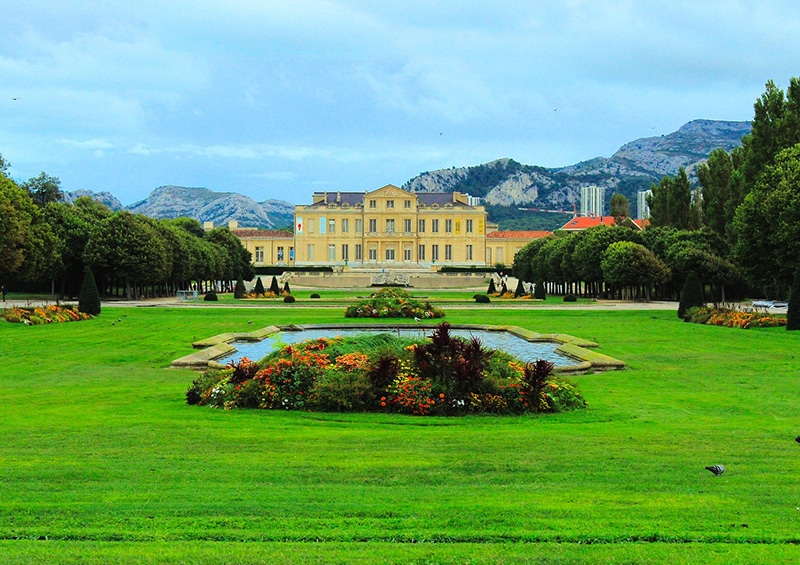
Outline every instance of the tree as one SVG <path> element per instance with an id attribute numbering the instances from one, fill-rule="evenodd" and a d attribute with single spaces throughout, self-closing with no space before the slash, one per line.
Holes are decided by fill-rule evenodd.
<path id="1" fill-rule="evenodd" d="M 583 281 L 594 287 L 596 291 L 604 279 L 601 263 L 603 254 L 610 244 L 620 241 L 629 241 L 640 244 L 643 242 L 641 233 L 625 227 L 617 226 L 608 226 L 602 225 L 584 231 L 574 248 L 572 261 L 576 269 L 578 279 Z"/>
<path id="2" fill-rule="evenodd" d="M 800 180 L 800 142 L 793 147 L 782 151 L 774 158 L 774 164 L 765 167 L 753 189 L 738 208 L 734 218 L 734 227 L 737 237 L 734 247 L 734 256 L 748 282 L 770 295 L 777 297 L 785 296 L 800 260 Z"/>
<path id="3" fill-rule="evenodd" d="M 621 224 L 625 219 L 630 217 L 630 205 L 628 199 L 622 194 L 616 193 L 611 196 L 611 214 L 615 219 L 615 224 Z"/>
<path id="4" fill-rule="evenodd" d="M 11 166 L 12 165 L 8 161 L 3 158 L 2 154 L 0 154 L 0 175 L 5 176 L 7 176 L 8 170 Z"/>
<path id="5" fill-rule="evenodd" d="M 225 251 L 228 261 L 222 277 L 221 278 L 230 281 L 234 281 L 240 277 L 246 280 L 252 279 L 255 273 L 251 264 L 252 254 L 242 244 L 240 239 L 230 232 L 229 227 L 219 227 L 210 231 L 205 234 L 205 239 L 212 243 L 220 246 Z"/>
<path id="6" fill-rule="evenodd" d="M 800 330 L 800 267 L 799 265 L 795 272 L 793 282 L 791 289 L 787 311 L 787 330 Z"/>
<path id="7" fill-rule="evenodd" d="M 601 265 L 606 282 L 617 287 L 644 287 L 646 300 L 650 300 L 650 288 L 654 285 L 660 284 L 668 280 L 671 274 L 669 268 L 648 249 L 640 244 L 624 241 L 610 244 L 602 256 Z"/>
<path id="8" fill-rule="evenodd" d="M 60 188 L 61 181 L 56 177 L 52 177 L 41 171 L 40 176 L 34 177 L 23 183 L 22 188 L 29 192 L 33 200 L 38 206 L 43 207 L 48 203 L 61 201 L 63 194 Z"/>
<path id="9" fill-rule="evenodd" d="M 101 302 L 100 297 L 92 270 L 89 266 L 85 266 L 84 276 L 78 298 L 79 302 L 78 307 L 79 311 L 87 313 L 95 316 L 100 314 L 101 310 Z"/>
<path id="10" fill-rule="evenodd" d="M 690 271 L 680 294 L 680 299 L 677 314 L 679 318 L 684 319 L 688 309 L 705 305 L 703 287 L 700 280 L 694 271 Z"/>
<path id="11" fill-rule="evenodd" d="M 686 229 L 690 226 L 692 197 L 690 184 L 685 170 L 682 166 L 675 177 L 664 176 L 658 185 L 651 186 L 652 193 L 647 199 L 650 210 L 650 221 L 653 226 L 669 226 L 681 229 Z"/>
<path id="12" fill-rule="evenodd" d="M 245 294 L 245 285 L 243 279 L 240 277 L 237 281 L 235 286 L 234 293 L 234 298 L 239 299 L 244 298 Z"/>
<path id="13" fill-rule="evenodd" d="M 732 157 L 722 148 L 713 151 L 706 162 L 699 165 L 697 171 L 698 177 L 702 187 L 702 223 L 723 237 L 728 237 L 735 209 L 741 201 L 739 195 L 734 193 L 731 181 L 734 169 Z"/>

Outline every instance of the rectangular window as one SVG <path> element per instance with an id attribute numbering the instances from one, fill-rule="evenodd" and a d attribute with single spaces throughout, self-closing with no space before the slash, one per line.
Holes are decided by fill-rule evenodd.
<path id="1" fill-rule="evenodd" d="M 370 200 L 369 203 L 369 208 L 374 209 L 376 208 L 376 200 Z"/>
<path id="2" fill-rule="evenodd" d="M 473 220 L 471 219 L 467 219 L 466 222 L 465 229 L 466 233 L 472 233 L 473 231 Z"/>
<path id="3" fill-rule="evenodd" d="M 369 222 L 369 232 L 372 233 L 376 233 L 377 231 L 377 220 L 375 219 L 370 219 Z"/>
<path id="4" fill-rule="evenodd" d="M 411 200 L 405 200 L 404 203 L 404 208 L 406 209 L 410 209 L 411 207 Z"/>
<path id="5" fill-rule="evenodd" d="M 394 200 L 387 200 L 386 203 L 386 208 L 389 209 L 393 209 L 394 207 Z"/>
<path id="6" fill-rule="evenodd" d="M 386 261 L 394 261 L 395 259 L 395 249 L 392 247 L 386 248 L 385 255 Z"/>
<path id="7" fill-rule="evenodd" d="M 349 231 L 349 219 L 342 219 L 341 222 L 341 229 L 342 233 L 348 233 Z"/>
<path id="8" fill-rule="evenodd" d="M 439 257 L 439 246 L 435 244 L 431 246 L 432 250 L 432 261 L 437 261 Z"/>
<path id="9" fill-rule="evenodd" d="M 362 233 L 363 231 L 363 219 L 359 219 L 361 218 L 355 220 L 355 232 L 358 233 Z"/>
<path id="10" fill-rule="evenodd" d="M 418 222 L 418 232 L 421 233 L 425 233 L 426 229 L 425 223 L 426 225 L 426 223 L 425 219 L 419 219 Z"/>
<path id="11" fill-rule="evenodd" d="M 407 233 L 411 233 L 412 229 L 412 220 L 410 219 L 404 219 L 404 232 Z"/>
<path id="12" fill-rule="evenodd" d="M 453 223 L 452 219 L 446 219 L 445 222 L 445 232 L 448 233 L 452 233 L 453 229 Z"/>
<path id="13" fill-rule="evenodd" d="M 448 244 L 446 245 L 445 246 L 445 261 L 452 261 L 452 245 Z"/>
<path id="14" fill-rule="evenodd" d="M 292 261 L 294 260 L 295 256 L 295 252 L 293 247 L 289 247 L 289 260 Z"/>
<path id="15" fill-rule="evenodd" d="M 393 219 L 387 219 L 386 222 L 386 232 L 389 233 L 394 233 L 395 229 L 395 220 Z"/>
<path id="16" fill-rule="evenodd" d="M 263 263 L 264 261 L 264 247 L 262 246 L 256 246 L 255 249 L 255 263 Z"/>
<path id="17" fill-rule="evenodd" d="M 355 260 L 358 261 L 363 261 L 362 246 L 361 244 L 355 244 Z"/>
<path id="18" fill-rule="evenodd" d="M 342 260 L 347 261 L 349 260 L 349 248 L 348 244 L 343 244 L 342 247 Z"/>
<path id="19" fill-rule="evenodd" d="M 368 250 L 369 257 L 369 261 L 377 261 L 377 248 L 371 246 Z"/>
<path id="20" fill-rule="evenodd" d="M 336 257 L 335 256 L 335 244 L 329 244 L 328 262 L 329 261 L 335 261 Z"/>
<path id="21" fill-rule="evenodd" d="M 307 247 L 307 260 L 309 261 L 313 261 L 314 259 L 314 245 L 312 244 L 308 244 Z"/>
<path id="22" fill-rule="evenodd" d="M 412 251 L 411 247 L 407 247 L 405 248 L 404 249 L 404 254 L 403 259 L 406 263 L 412 261 Z"/>
<path id="23" fill-rule="evenodd" d="M 456 220 L 454 226 L 455 224 L 455 230 L 454 230 L 456 234 L 460 234 L 461 232 L 461 224 L 460 220 Z"/>
<path id="24" fill-rule="evenodd" d="M 420 244 L 418 247 L 418 261 L 424 261 L 425 259 L 425 245 Z"/>
<path id="25" fill-rule="evenodd" d="M 431 228 L 432 233 L 438 233 L 439 231 L 439 220 L 437 219 L 432 219 L 431 226 L 432 230 Z"/>
<path id="26" fill-rule="evenodd" d="M 331 234 L 335 233 L 335 226 L 336 222 L 335 219 L 329 219 L 328 222 L 328 230 Z"/>
<path id="27" fill-rule="evenodd" d="M 278 248 L 277 246 L 277 260 L 279 261 L 283 261 L 284 259 L 284 248 L 283 246 L 279 246 Z"/>
<path id="28" fill-rule="evenodd" d="M 467 245 L 466 246 L 466 260 L 468 261 L 472 261 L 473 259 L 473 245 L 469 244 Z"/>
<path id="29" fill-rule="evenodd" d="M 319 233 L 321 234 L 325 234 L 326 232 L 326 227 L 327 223 L 325 217 L 321 217 L 320 219 L 319 217 Z"/>

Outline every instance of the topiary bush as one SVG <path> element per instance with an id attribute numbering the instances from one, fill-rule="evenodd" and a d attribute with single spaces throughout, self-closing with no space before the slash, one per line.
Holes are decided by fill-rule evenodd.
<path id="1" fill-rule="evenodd" d="M 239 299 L 244 298 L 246 290 L 244 282 L 241 276 L 240 276 L 236 283 L 234 290 L 234 298 Z"/>
<path id="2" fill-rule="evenodd" d="M 284 294 L 291 294 L 291 290 L 288 282 L 287 280 L 284 284 L 283 291 Z"/>
<path id="3" fill-rule="evenodd" d="M 285 296 L 284 295 L 283 302 L 286 303 L 292 303 L 296 302 L 296 300 L 294 296 L 290 294 Z"/>
<path id="4" fill-rule="evenodd" d="M 566 294 L 563 298 L 564 303 L 565 302 L 577 302 L 577 297 L 573 294 Z"/>
<path id="5" fill-rule="evenodd" d="M 493 294 L 497 292 L 496 286 L 493 278 L 491 278 L 486 292 L 488 294 Z"/>
<path id="6" fill-rule="evenodd" d="M 795 272 L 792 286 L 790 292 L 789 300 L 787 308 L 787 330 L 800 330 L 800 265 Z"/>
<path id="7" fill-rule="evenodd" d="M 678 317 L 685 320 L 686 313 L 688 309 L 693 307 L 704 306 L 703 287 L 695 271 L 690 271 L 680 294 L 680 299 L 677 313 Z"/>
<path id="8" fill-rule="evenodd" d="M 424 303 L 412 298 L 407 291 L 397 288 L 384 288 L 371 295 L 369 299 L 348 307 L 345 312 L 345 317 L 368 318 L 440 318 L 445 315 L 440 309 L 432 307 L 428 301 Z"/>
<path id="9" fill-rule="evenodd" d="M 95 316 L 100 314 L 101 310 L 101 302 L 99 293 L 96 284 L 92 269 L 87 265 L 84 270 L 84 277 L 78 298 L 79 302 L 78 307 L 79 311 Z"/>
<path id="10" fill-rule="evenodd" d="M 321 298 L 319 294 L 317 293 L 312 293 L 310 296 L 311 299 L 319 299 Z"/>
<path id="11" fill-rule="evenodd" d="M 540 279 L 540 280 L 535 283 L 535 285 L 533 297 L 536 299 L 545 300 L 546 298 L 546 292 L 545 285 L 544 281 Z"/>
<path id="12" fill-rule="evenodd" d="M 477 294 L 473 297 L 476 303 L 490 303 L 491 301 L 488 295 L 481 294 Z"/>
<path id="13" fill-rule="evenodd" d="M 204 296 L 204 301 L 218 301 L 218 297 L 216 292 L 212 290 L 207 292 Z"/>
<path id="14" fill-rule="evenodd" d="M 270 292 L 272 292 L 276 296 L 280 294 L 280 291 L 279 284 L 276 277 L 274 276 L 273 275 L 270 287 Z"/>
<path id="15" fill-rule="evenodd" d="M 253 292 L 256 296 L 265 294 L 265 288 L 262 281 L 260 277 L 258 277 L 256 281 L 256 283 L 254 287 Z"/>

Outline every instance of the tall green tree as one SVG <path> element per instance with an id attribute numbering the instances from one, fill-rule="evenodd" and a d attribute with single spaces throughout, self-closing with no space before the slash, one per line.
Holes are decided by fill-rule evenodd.
<path id="1" fill-rule="evenodd" d="M 33 200 L 38 206 L 42 207 L 51 202 L 57 202 L 62 199 L 63 194 L 60 188 L 61 182 L 57 177 L 53 177 L 42 171 L 37 177 L 33 177 L 24 183 L 21 187 L 29 192 Z"/>
<path id="2" fill-rule="evenodd" d="M 704 225 L 724 237 L 728 237 L 735 209 L 741 201 L 738 194 L 734 194 L 731 179 L 734 169 L 733 160 L 730 154 L 723 149 L 716 149 L 710 155 L 707 161 L 698 166 L 697 172 L 699 180 L 702 186 L 702 218 Z"/>
<path id="3" fill-rule="evenodd" d="M 610 244 L 602 256 L 601 265 L 606 282 L 616 287 L 644 288 L 645 294 L 645 299 L 649 301 L 651 287 L 662 283 L 669 279 L 670 275 L 669 268 L 649 250 L 640 244 L 626 241 L 620 241 Z"/>
<path id="4" fill-rule="evenodd" d="M 628 199 L 622 193 L 616 193 L 612 195 L 610 203 L 611 207 L 611 214 L 615 219 L 615 224 L 622 224 L 625 219 L 630 217 L 630 204 Z"/>
<path id="5" fill-rule="evenodd" d="M 79 311 L 87 313 L 95 316 L 100 314 L 101 310 L 101 302 L 95 279 L 91 268 L 86 266 L 82 285 L 78 296 L 79 302 L 78 307 Z"/>
<path id="6" fill-rule="evenodd" d="M 795 271 L 793 282 L 790 293 L 787 311 L 787 324 L 786 328 L 791 331 L 796 330 L 800 330 L 800 265 Z"/>
<path id="7" fill-rule="evenodd" d="M 681 229 L 686 229 L 690 227 L 691 219 L 692 194 L 690 183 L 685 170 L 682 166 L 675 177 L 664 176 L 658 185 L 652 185 L 651 189 L 652 193 L 647 200 L 650 210 L 650 221 L 652 226 L 669 226 Z"/>

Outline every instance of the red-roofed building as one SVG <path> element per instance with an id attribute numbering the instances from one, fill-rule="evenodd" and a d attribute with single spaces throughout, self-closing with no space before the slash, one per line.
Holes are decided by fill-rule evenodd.
<path id="1" fill-rule="evenodd" d="M 579 231 L 602 225 L 612 226 L 616 225 L 616 220 L 614 216 L 576 216 L 563 225 L 560 229 L 566 231 Z M 634 229 L 642 230 L 648 225 L 649 221 L 645 219 L 630 219 Z"/>
<path id="2" fill-rule="evenodd" d="M 510 266 L 513 262 L 515 254 L 529 243 L 535 240 L 552 236 L 554 232 L 546 231 L 494 231 L 486 234 L 486 264 L 491 265 L 499 263 L 503 263 Z"/>

